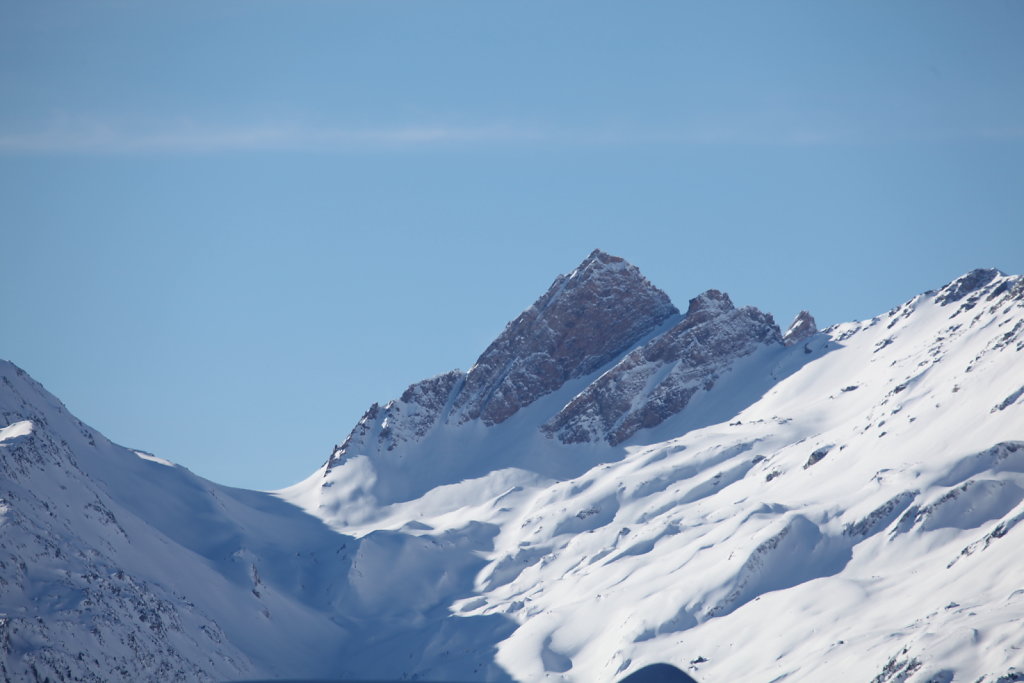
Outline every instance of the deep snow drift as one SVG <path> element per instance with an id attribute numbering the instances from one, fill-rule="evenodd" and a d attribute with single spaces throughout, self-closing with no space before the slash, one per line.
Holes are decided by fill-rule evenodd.
<path id="1" fill-rule="evenodd" d="M 805 312 L 784 336 L 770 317 L 712 289 L 694 298 L 683 315 L 629 263 L 596 251 L 518 317 L 467 373 L 456 371 L 413 385 L 399 400 L 372 407 L 322 468 L 298 485 L 270 494 L 219 487 L 152 455 L 120 448 L 80 423 L 53 397 L 9 362 L 0 367 L 0 674 L 15 680 L 177 680 L 290 677 L 613 681 L 658 660 L 686 668 L 699 681 L 1024 681 L 1024 524 L 1024 278 L 977 270 L 875 318 L 818 331 Z"/>

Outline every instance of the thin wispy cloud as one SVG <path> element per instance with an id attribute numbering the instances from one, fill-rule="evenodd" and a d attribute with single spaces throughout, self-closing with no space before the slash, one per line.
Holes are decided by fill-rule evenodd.
<path id="1" fill-rule="evenodd" d="M 385 128 L 333 128 L 286 125 L 249 125 L 206 127 L 193 125 L 146 129 L 98 125 L 53 128 L 39 131 L 11 133 L 0 132 L 0 153 L 89 153 L 112 154 L 152 153 L 208 153 L 242 151 L 334 151 L 363 148 L 397 148 L 460 143 L 506 143 L 538 139 L 540 133 L 530 129 L 495 126 L 470 127 L 429 125 L 414 125 Z"/>
<path id="2" fill-rule="evenodd" d="M 0 154 L 197 154 L 254 151 L 284 151 L 337 152 L 367 150 L 398 150 L 457 145 L 501 145 L 531 143 L 585 146 L 645 144 L 696 146 L 773 146 L 806 147 L 857 144 L 977 141 L 1024 141 L 1024 128 L 1010 126 L 968 130 L 869 130 L 855 126 L 765 125 L 763 121 L 683 125 L 676 128 L 660 126 L 606 127 L 544 127 L 501 124 L 470 126 L 424 124 L 374 128 L 352 128 L 274 124 L 204 126 L 195 124 L 156 126 L 148 128 L 104 124 L 62 125 L 35 131 L 0 132 Z"/>

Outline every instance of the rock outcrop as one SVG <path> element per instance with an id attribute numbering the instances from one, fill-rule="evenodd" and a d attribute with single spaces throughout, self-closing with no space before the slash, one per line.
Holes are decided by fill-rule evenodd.
<path id="1" fill-rule="evenodd" d="M 402 443 L 421 439 L 446 415 L 452 400 L 464 382 L 465 374 L 457 369 L 419 382 L 408 387 L 399 399 L 390 401 L 383 407 L 376 403 L 369 408 L 343 443 L 335 447 L 330 460 L 330 465 L 339 461 L 349 452 L 359 452 L 392 451 Z"/>
<path id="2" fill-rule="evenodd" d="M 349 454 L 375 455 L 392 451 L 404 443 L 420 441 L 438 425 L 456 426 L 477 420 L 488 426 L 499 424 L 536 400 L 561 388 L 566 382 L 612 366 L 542 425 L 542 431 L 566 443 L 605 441 L 616 445 L 642 429 L 654 426 L 683 410 L 698 391 L 709 391 L 732 362 L 755 351 L 761 344 L 783 344 L 783 337 L 771 316 L 751 307 L 737 309 L 726 293 L 710 289 L 692 300 L 684 317 L 662 291 L 650 283 L 634 265 L 596 249 L 572 273 L 558 277 L 544 295 L 514 320 L 484 352 L 467 374 L 456 370 L 410 386 L 398 401 L 372 405 L 344 442 L 333 451 L 326 474 Z M 792 344 L 817 332 L 813 318 L 803 311 L 787 334 L 786 342 Z"/>
<path id="3" fill-rule="evenodd" d="M 710 390 L 723 372 L 737 359 L 752 353 L 761 345 L 782 343 L 780 332 L 772 317 L 752 307 L 735 308 L 728 295 L 716 290 L 708 290 L 691 301 L 686 315 L 677 325 L 631 353 L 577 396 L 541 429 L 567 444 L 603 440 L 615 445 L 623 441 L 642 429 L 655 426 L 684 409 L 697 392 Z"/>
<path id="4" fill-rule="evenodd" d="M 483 353 L 468 373 L 465 384 L 455 403 L 453 417 L 459 423 L 477 419 L 488 425 L 500 423 L 537 399 L 559 388 L 568 380 L 588 374 L 611 362 L 678 311 L 665 293 L 650 283 L 636 267 L 617 257 L 595 250 L 571 274 L 558 277 L 545 294 L 506 327 L 502 333 Z"/>
<path id="5" fill-rule="evenodd" d="M 794 345 L 812 336 L 818 332 L 815 320 L 808 311 L 803 310 L 798 314 L 785 333 L 782 338 L 785 345 L 790 346 Z"/>
<path id="6" fill-rule="evenodd" d="M 1003 274 L 997 269 L 975 269 L 950 282 L 939 291 L 936 297 L 936 302 L 944 306 L 959 301 L 970 294 L 985 287 L 996 278 Z"/>

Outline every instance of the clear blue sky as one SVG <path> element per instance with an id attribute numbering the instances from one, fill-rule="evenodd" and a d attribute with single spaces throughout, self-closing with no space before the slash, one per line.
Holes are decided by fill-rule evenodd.
<path id="1" fill-rule="evenodd" d="M 679 304 L 711 286 L 774 314 L 782 326 L 806 307 L 824 324 L 871 316 L 976 266 L 1024 273 L 1024 2 L 552 2 L 277 1 L 201 2 L 0 0 L 0 356 L 18 363 L 113 440 L 167 457 L 221 483 L 271 489 L 295 482 L 319 466 L 371 402 L 394 398 L 411 382 L 456 367 L 466 369 L 503 326 L 596 246 L 631 260 Z"/>

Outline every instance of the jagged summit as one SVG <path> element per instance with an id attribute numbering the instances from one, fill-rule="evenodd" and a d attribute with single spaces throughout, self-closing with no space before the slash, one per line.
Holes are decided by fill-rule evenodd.
<path id="1" fill-rule="evenodd" d="M 636 267 L 621 258 L 595 248 L 573 271 L 558 277 L 534 304 L 507 325 L 467 373 L 454 371 L 413 385 L 398 399 L 381 406 L 374 404 L 332 455 L 324 477 L 350 454 L 390 453 L 404 443 L 421 441 L 440 424 L 455 427 L 476 420 L 489 427 L 504 422 L 523 408 L 563 387 L 569 381 L 608 367 L 606 372 L 552 413 L 542 417 L 540 431 L 565 443 L 604 441 L 614 445 L 683 411 L 698 393 L 710 391 L 736 361 L 765 346 L 782 346 L 782 335 L 771 316 L 751 307 L 736 308 L 728 294 L 716 289 L 707 290 L 690 300 L 686 314 L 681 316 L 666 294 L 649 282 Z"/>
<path id="2" fill-rule="evenodd" d="M 785 345 L 790 346 L 794 345 L 812 336 L 817 333 L 816 321 L 808 311 L 802 310 L 793 321 L 783 336 L 783 341 Z"/>
<path id="3" fill-rule="evenodd" d="M 372 405 L 342 444 L 334 448 L 324 477 L 349 454 L 389 452 L 410 441 L 419 441 L 440 424 L 460 425 L 477 419 L 486 425 L 499 424 L 539 398 L 559 389 L 569 380 L 586 375 L 614 361 L 679 313 L 666 294 L 649 282 L 636 267 L 621 258 L 595 248 L 571 273 L 559 276 L 532 306 L 513 320 L 466 373 L 456 370 L 411 385 L 398 400 Z"/>
<path id="4" fill-rule="evenodd" d="M 936 296 L 936 300 L 939 304 L 944 305 L 958 301 L 973 292 L 986 286 L 996 278 L 1004 275 L 1000 270 L 992 268 L 975 269 L 955 279 L 943 287 Z"/>
<path id="5" fill-rule="evenodd" d="M 502 333 L 484 352 L 470 370 L 453 409 L 459 423 L 477 419 L 489 425 L 502 422 L 536 399 L 557 389 L 570 379 L 588 374 L 607 364 L 678 311 L 667 295 L 648 281 L 635 266 L 618 257 L 595 249 L 581 264 L 568 275 L 559 276 L 537 301 L 508 325 Z"/>
<path id="6" fill-rule="evenodd" d="M 563 388 L 567 382 L 604 370 L 602 374 L 547 414 L 536 417 L 540 432 L 563 443 L 620 443 L 688 409 L 696 398 L 712 391 L 738 361 L 762 349 L 784 350 L 819 333 L 813 316 L 802 310 L 783 336 L 772 316 L 752 307 L 737 308 L 726 293 L 712 288 L 691 299 L 684 315 L 636 267 L 621 258 L 595 248 L 575 269 L 556 278 L 546 292 L 506 327 L 466 374 L 456 370 L 412 385 L 399 399 L 370 408 L 341 446 L 335 449 L 324 477 L 349 454 L 380 455 L 422 441 L 438 427 L 455 428 L 474 421 L 490 427 L 505 422 L 523 408 Z M 991 298 L 1006 290 L 1024 296 L 1024 281 L 988 268 L 967 273 L 934 293 L 940 306 L 956 301 L 960 310 L 969 310 L 984 296 Z M 756 380 L 770 383 L 779 380 L 774 374 Z"/>
<path id="7" fill-rule="evenodd" d="M 593 269 L 599 269 L 603 267 L 621 268 L 632 267 L 624 258 L 612 255 L 600 249 L 594 249 L 575 270 L 570 273 L 568 277 L 572 278 L 585 273 Z"/>
<path id="8" fill-rule="evenodd" d="M 752 307 L 736 308 L 727 294 L 711 289 L 690 300 L 687 314 L 673 327 L 632 352 L 578 395 L 541 429 L 565 443 L 574 443 L 604 440 L 613 445 L 620 443 L 642 429 L 655 426 L 683 410 L 698 392 L 710 390 L 734 361 L 750 354 L 763 345 L 781 345 L 781 335 L 772 317 Z"/>
<path id="9" fill-rule="evenodd" d="M 687 312 L 687 316 L 694 316 L 699 314 L 714 315 L 736 308 L 728 295 L 716 289 L 709 289 L 690 300 Z"/>

